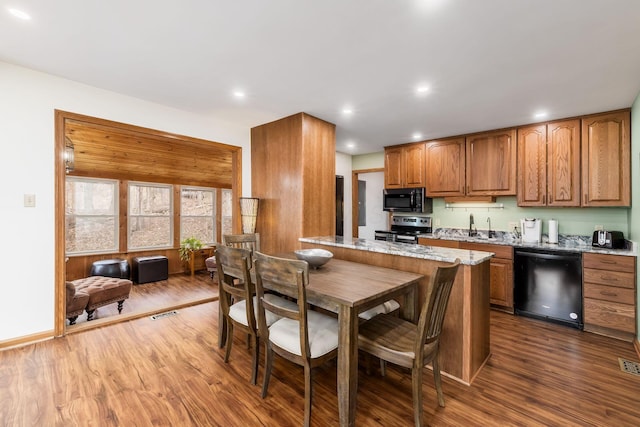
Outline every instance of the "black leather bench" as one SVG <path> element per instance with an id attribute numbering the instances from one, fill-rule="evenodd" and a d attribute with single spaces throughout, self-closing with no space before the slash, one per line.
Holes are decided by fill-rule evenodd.
<path id="1" fill-rule="evenodd" d="M 132 276 L 133 282 L 139 284 L 164 280 L 168 280 L 168 261 L 167 257 L 158 255 L 159 256 L 150 256 L 134 257 L 132 260 Z"/>
<path id="2" fill-rule="evenodd" d="M 129 279 L 130 275 L 130 269 L 128 261 L 124 259 L 108 259 L 106 260 L 100 260 L 92 263 L 92 267 L 90 272 L 90 276 L 100 276 L 124 279 Z"/>

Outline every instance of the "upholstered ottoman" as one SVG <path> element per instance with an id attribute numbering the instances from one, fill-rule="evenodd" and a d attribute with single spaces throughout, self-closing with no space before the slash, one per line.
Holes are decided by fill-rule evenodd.
<path id="1" fill-rule="evenodd" d="M 90 274 L 92 276 L 104 276 L 125 279 L 129 279 L 130 275 L 130 269 L 128 261 L 123 259 L 109 259 L 105 260 L 101 260 L 93 262 Z"/>
<path id="2" fill-rule="evenodd" d="M 164 280 L 168 280 L 168 257 L 159 255 L 157 256 L 152 256 L 134 257 L 132 260 L 132 278 L 135 283 L 139 284 Z"/>
<path id="3" fill-rule="evenodd" d="M 119 314 L 122 310 L 124 300 L 128 298 L 131 290 L 132 284 L 131 280 L 100 276 L 91 276 L 86 278 L 75 280 L 72 282 L 76 288 L 76 292 L 83 292 L 88 294 L 89 298 L 86 306 L 87 318 L 88 321 L 92 320 L 95 310 L 99 307 L 117 302 Z"/>

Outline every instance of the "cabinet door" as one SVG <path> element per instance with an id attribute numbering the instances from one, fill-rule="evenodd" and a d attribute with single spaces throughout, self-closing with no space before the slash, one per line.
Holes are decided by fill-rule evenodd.
<path id="1" fill-rule="evenodd" d="M 491 304 L 495 304 L 504 307 L 512 309 L 513 307 L 513 261 L 501 259 L 492 259 L 490 263 L 490 300 Z"/>
<path id="2" fill-rule="evenodd" d="M 517 133 L 518 137 L 517 147 L 518 157 L 517 182 L 517 202 L 518 206 L 546 206 L 547 202 L 547 132 L 546 125 L 537 125 L 518 129 Z"/>
<path id="3" fill-rule="evenodd" d="M 385 188 L 402 188 L 402 179 L 403 169 L 402 171 L 403 154 L 401 148 L 385 148 L 385 163 L 384 170 Z"/>
<path id="4" fill-rule="evenodd" d="M 580 123 L 578 119 L 551 123 L 547 124 L 547 205 L 557 207 L 575 207 L 580 206 Z"/>
<path id="5" fill-rule="evenodd" d="M 463 196 L 465 183 L 465 138 L 458 138 L 456 139 L 426 142 L 426 181 L 425 183 L 427 195 L 431 197 L 454 196 Z"/>
<path id="6" fill-rule="evenodd" d="M 582 180 L 583 206 L 630 206 L 631 197 L 630 190 L 630 111 L 619 112 L 583 117 L 582 122 L 581 146 L 582 152 Z"/>
<path id="7" fill-rule="evenodd" d="M 466 138 L 466 175 L 467 195 L 516 195 L 516 133 L 515 128 L 481 134 L 473 135 Z"/>
<path id="8" fill-rule="evenodd" d="M 407 187 L 425 187 L 425 143 L 417 143 L 403 148 L 404 176 L 404 185 Z"/>

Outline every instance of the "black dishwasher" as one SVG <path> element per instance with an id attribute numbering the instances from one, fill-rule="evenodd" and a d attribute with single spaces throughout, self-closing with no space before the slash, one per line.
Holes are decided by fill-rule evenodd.
<path id="1" fill-rule="evenodd" d="M 522 249 L 516 248 L 514 256 L 514 304 L 516 314 L 550 321 L 581 329 L 583 328 L 582 290 L 582 255 L 577 252 L 548 251 L 535 249 Z"/>

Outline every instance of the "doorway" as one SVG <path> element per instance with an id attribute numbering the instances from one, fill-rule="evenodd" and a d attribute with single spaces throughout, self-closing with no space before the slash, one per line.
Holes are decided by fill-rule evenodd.
<path id="1" fill-rule="evenodd" d="M 55 310 L 54 335 L 59 336 L 66 334 L 66 294 L 65 283 L 67 276 L 65 202 L 66 174 L 82 177 L 97 177 L 123 181 L 161 182 L 174 185 L 212 186 L 231 189 L 233 196 L 231 222 L 234 231 L 240 230 L 240 221 L 238 196 L 241 192 L 241 156 L 242 148 L 209 141 L 63 111 L 55 110 Z M 119 226 L 120 245 L 113 257 L 126 257 L 144 255 L 144 253 L 129 254 L 126 245 L 127 227 Z M 179 244 L 180 235 L 173 235 L 174 248 L 167 248 L 163 254 L 171 257 L 178 263 L 177 248 Z M 70 145 L 74 153 L 73 171 L 65 171 L 65 149 L 69 150 Z M 86 328 L 104 326 L 105 322 L 87 322 Z M 126 217 L 126 201 L 120 205 L 120 217 Z M 130 317 L 114 316 L 113 322 L 127 321 Z M 86 273 L 90 267 L 84 265 L 81 271 Z M 163 306 L 160 311 L 173 308 Z"/>
<path id="2" fill-rule="evenodd" d="M 382 195 L 382 189 L 384 185 L 384 168 L 372 168 L 352 171 L 352 235 L 355 239 L 359 237 L 374 240 L 373 231 L 378 227 L 389 228 L 388 219 L 388 215 L 382 211 L 381 199 Z M 371 193 L 370 198 L 365 195 L 367 207 L 366 212 L 369 214 L 365 220 L 367 224 L 366 229 L 359 226 L 360 210 L 358 206 L 361 195 L 358 182 L 363 180 L 369 181 L 371 177 L 372 182 L 366 186 L 366 191 Z M 379 193 L 380 202 L 380 209 L 376 208 L 375 195 Z M 372 231 L 370 236 L 368 230 L 370 227 Z"/>

